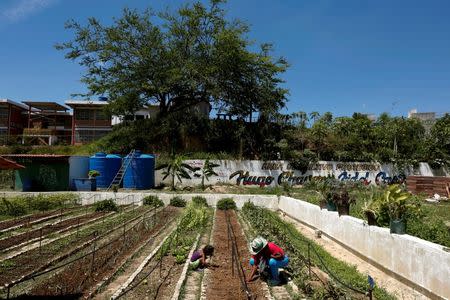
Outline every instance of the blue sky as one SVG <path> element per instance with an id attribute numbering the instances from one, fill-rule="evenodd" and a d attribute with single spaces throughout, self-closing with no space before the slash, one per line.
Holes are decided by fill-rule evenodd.
<path id="1" fill-rule="evenodd" d="M 277 55 L 285 56 L 292 66 L 283 76 L 290 91 L 288 106 L 283 112 L 310 111 L 330 111 L 337 115 L 349 115 L 356 111 L 376 114 L 387 112 L 396 115 L 405 115 L 409 109 L 416 108 L 420 111 L 450 112 L 450 0 L 377 0 L 229 0 L 226 6 L 230 17 L 242 19 L 251 25 L 250 37 L 259 43 L 270 42 L 275 45 Z M 71 39 L 72 33 L 64 29 L 64 22 L 71 18 L 82 22 L 92 15 L 104 22 L 111 22 L 112 17 L 120 15 L 123 7 L 142 9 L 150 5 L 157 10 L 168 7 L 175 8 L 186 1 L 174 0 L 19 0 L 0 0 L 0 98 L 7 98 L 18 101 L 27 100 L 44 100 L 62 102 L 74 94 L 86 90 L 79 80 L 84 70 L 75 63 L 64 59 L 63 53 L 54 49 L 53 44 Z"/>

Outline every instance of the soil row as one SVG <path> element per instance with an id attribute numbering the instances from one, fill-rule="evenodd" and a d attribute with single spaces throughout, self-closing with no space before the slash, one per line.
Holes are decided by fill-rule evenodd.
<path id="1" fill-rule="evenodd" d="M 81 208 L 79 206 L 75 206 L 70 208 L 60 209 L 44 212 L 37 213 L 25 216 L 4 221 L 0 222 L 0 231 L 4 231 L 9 228 L 13 227 L 17 228 L 32 223 L 37 224 L 37 220 L 43 219 L 43 221 L 48 220 L 52 217 L 58 218 L 62 214 Z"/>
<path id="2" fill-rule="evenodd" d="M 115 239 L 106 246 L 103 246 L 93 253 L 73 263 L 59 272 L 38 285 L 31 290 L 30 295 L 36 296 L 47 297 L 64 296 L 73 295 L 82 296 L 104 278 L 109 276 L 116 271 L 117 263 L 133 253 L 138 248 L 142 241 L 147 240 L 149 236 L 158 232 L 167 222 L 167 220 L 178 213 L 177 208 L 169 207 L 158 213 L 159 217 L 155 218 L 156 223 L 152 226 L 146 222 L 140 222 L 131 229 L 127 230 L 123 236 Z M 167 217 L 161 217 L 163 215 Z"/>
<path id="3" fill-rule="evenodd" d="M 215 247 L 213 263 L 219 266 L 213 269 L 209 274 L 206 293 L 206 299 L 220 299 L 239 300 L 237 299 L 247 300 L 248 297 L 236 271 L 232 271 L 232 241 L 229 242 L 226 215 L 225 211 L 218 210 L 216 214 L 215 226 L 213 234 L 214 246 Z M 235 211 L 228 211 L 231 223 L 235 236 L 235 240 L 238 251 L 238 256 L 244 270 L 245 275 L 249 276 L 251 270 L 249 263 L 250 254 L 248 248 L 248 244 L 246 239 L 242 232 L 240 225 L 237 220 Z M 259 281 L 254 281 L 247 284 L 253 299 L 265 299 L 263 288 Z"/>
<path id="4" fill-rule="evenodd" d="M 89 246 L 92 242 L 106 234 L 109 234 L 116 230 L 114 224 L 122 223 L 121 219 L 129 218 L 131 222 L 137 216 L 139 217 L 149 211 L 143 207 L 132 211 L 126 211 L 120 214 L 106 215 L 102 218 L 98 219 L 93 223 L 81 228 L 77 228 L 77 231 L 62 239 L 56 240 L 42 247 L 42 249 L 36 248 L 21 254 L 9 260 L 2 262 L 3 265 L 0 274 L 0 286 L 11 282 L 25 275 L 40 271 L 54 263 L 58 262 L 67 257 L 79 252 Z M 98 230 L 99 236 L 95 237 L 92 234 Z"/>
<path id="5" fill-rule="evenodd" d="M 37 229 L 31 230 L 18 235 L 11 236 L 11 237 L 0 240 L 0 251 L 11 247 L 17 245 L 21 244 L 29 240 L 44 237 L 52 233 L 57 232 L 64 229 L 74 225 L 88 221 L 96 218 L 100 216 L 105 213 L 100 212 L 88 213 L 90 214 L 78 216 L 61 221 L 54 224 L 49 224 Z"/>

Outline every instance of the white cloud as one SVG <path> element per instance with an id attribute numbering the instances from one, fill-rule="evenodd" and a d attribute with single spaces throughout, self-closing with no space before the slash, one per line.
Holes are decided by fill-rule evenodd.
<path id="1" fill-rule="evenodd" d="M 17 22 L 26 18 L 29 16 L 34 14 L 54 4 L 58 0 L 16 0 L 13 5 L 5 9 L 0 14 L 3 20 L 5 20 L 11 23 Z"/>

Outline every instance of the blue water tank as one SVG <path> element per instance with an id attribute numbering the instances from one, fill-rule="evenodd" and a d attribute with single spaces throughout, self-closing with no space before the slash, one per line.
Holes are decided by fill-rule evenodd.
<path id="1" fill-rule="evenodd" d="M 97 181 L 97 188 L 108 188 L 121 166 L 122 160 L 120 156 L 111 154 L 106 155 L 105 153 L 100 152 L 90 157 L 90 170 L 95 170 L 99 171 L 100 175 L 96 177 Z"/>
<path id="2" fill-rule="evenodd" d="M 131 162 L 129 164 L 124 176 L 123 187 L 130 189 L 136 189 L 140 190 L 153 188 L 155 184 L 154 167 L 155 169 L 155 157 L 151 155 L 147 154 L 143 154 L 142 155 L 140 151 L 136 151 L 133 157 L 126 156 L 125 160 L 131 159 Z M 124 162 L 127 163 L 127 161 Z"/>

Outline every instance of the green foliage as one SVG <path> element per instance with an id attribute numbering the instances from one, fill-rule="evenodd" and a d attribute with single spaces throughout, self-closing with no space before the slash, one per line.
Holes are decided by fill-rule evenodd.
<path id="1" fill-rule="evenodd" d="M 37 211 L 45 211 L 59 208 L 63 207 L 67 207 L 77 205 L 79 200 L 79 196 L 75 194 L 69 193 L 66 194 L 62 193 L 52 194 L 48 195 L 44 194 L 40 194 L 33 196 L 20 196 L 8 198 L 4 197 L 0 200 L 0 215 L 7 216 L 11 216 L 15 217 L 23 215 Z"/>
<path id="2" fill-rule="evenodd" d="M 164 205 L 163 201 L 157 196 L 153 195 L 149 195 L 143 198 L 143 204 L 146 205 L 154 207 L 163 207 Z"/>
<path id="3" fill-rule="evenodd" d="M 328 270 L 345 283 L 364 291 L 368 289 L 367 277 L 356 270 L 356 267 L 349 265 L 335 258 L 327 252 L 320 246 L 316 244 L 299 233 L 292 224 L 283 221 L 274 213 L 266 209 L 258 207 L 248 201 L 244 206 L 242 210 L 243 215 L 248 220 L 255 231 L 260 235 L 268 238 L 274 241 L 287 251 L 290 258 L 290 267 L 293 271 L 294 281 L 299 282 L 305 282 L 299 278 L 304 278 L 307 271 L 306 265 L 308 249 L 308 242 L 311 246 L 311 263 L 328 273 Z M 396 299 L 392 296 L 383 289 L 375 287 L 374 296 L 378 299 Z M 333 282 L 333 286 L 327 288 L 327 295 L 346 291 L 343 287 L 337 286 L 337 282 Z M 323 266 L 322 261 L 326 264 L 326 268 Z"/>
<path id="4" fill-rule="evenodd" d="M 192 4 L 183 5 L 174 13 L 166 12 L 155 14 L 149 10 L 141 14 L 136 10 L 125 9 L 122 16 L 114 20 L 111 25 L 103 25 L 96 18 L 90 18 L 85 26 L 73 21 L 67 23 L 66 28 L 75 31 L 74 40 L 55 46 L 60 50 L 65 50 L 67 59 L 78 61 L 87 70 L 82 79 L 89 89 L 89 94 L 109 94 L 111 112 L 125 115 L 132 113 L 151 101 L 159 106 L 161 116 L 188 108 L 200 103 L 212 101 L 234 115 L 246 116 L 253 111 L 264 111 L 281 108 L 285 104 L 287 91 L 281 87 L 282 80 L 279 75 L 286 71 L 288 65 L 283 58 L 273 58 L 270 54 L 272 47 L 268 44 L 261 45 L 259 51 L 253 52 L 254 47 L 248 36 L 249 27 L 243 21 L 228 21 L 222 0 L 211 0 L 208 6 L 199 1 Z M 122 57 L 130 57 L 131 52 L 133 59 L 129 60 Z M 100 67 L 99 61 L 104 62 Z"/>
<path id="5" fill-rule="evenodd" d="M 184 156 L 177 156 L 173 156 L 169 163 L 162 164 L 156 168 L 156 170 L 165 169 L 162 174 L 163 174 L 163 180 L 170 176 L 171 178 L 171 184 L 172 190 L 175 190 L 175 179 L 176 177 L 181 184 L 183 179 L 191 179 L 191 177 L 187 171 L 195 172 L 200 168 L 190 166 L 189 164 L 184 163 Z"/>
<path id="6" fill-rule="evenodd" d="M 176 207 L 186 207 L 186 200 L 185 200 L 182 198 L 178 196 L 176 196 L 170 199 L 170 203 L 169 205 Z"/>
<path id="7" fill-rule="evenodd" d="M 220 199 L 217 203 L 217 209 L 224 210 L 231 210 L 236 209 L 236 205 L 235 201 L 231 198 L 222 198 L 224 199 Z"/>
<path id="8" fill-rule="evenodd" d="M 221 165 L 219 164 L 211 162 L 209 159 L 206 159 L 204 163 L 204 164 L 203 168 L 200 169 L 201 173 L 200 175 L 196 174 L 194 175 L 197 177 L 201 177 L 201 186 L 204 191 L 205 188 L 205 178 L 208 182 L 211 176 L 218 176 L 218 174 L 213 169 Z"/>
<path id="9" fill-rule="evenodd" d="M 101 175 L 99 171 L 95 170 L 90 170 L 88 173 L 88 177 L 90 178 L 94 178 Z"/>
<path id="10" fill-rule="evenodd" d="M 114 200 L 112 199 L 106 199 L 108 200 L 103 200 L 95 203 L 95 211 L 100 212 L 107 212 L 118 211 L 118 207 Z"/>
<path id="11" fill-rule="evenodd" d="M 386 191 L 384 195 L 383 194 L 384 199 L 382 199 L 382 207 L 387 207 L 389 215 L 392 220 L 406 220 L 410 217 L 420 212 L 420 203 L 412 200 L 411 194 L 405 191 L 398 185 L 391 185 Z"/>
<path id="12" fill-rule="evenodd" d="M 200 207 L 205 206 L 203 207 L 208 207 L 207 201 L 205 197 L 199 196 L 194 196 L 192 199 L 192 203 L 195 205 Z"/>
<path id="13" fill-rule="evenodd" d="M 210 209 L 204 206 L 199 206 L 192 203 L 187 206 L 179 220 L 176 229 L 166 240 L 163 244 L 158 253 L 158 257 L 160 258 L 170 253 L 176 258 L 176 262 L 180 264 L 185 262 L 190 249 L 194 242 L 197 234 L 202 232 L 208 225 L 212 217 L 212 214 Z"/>

